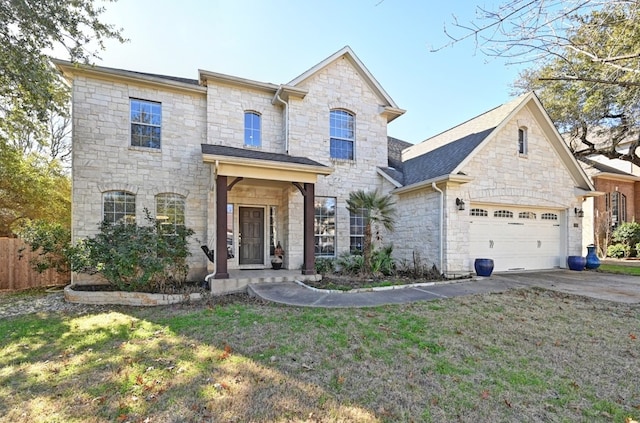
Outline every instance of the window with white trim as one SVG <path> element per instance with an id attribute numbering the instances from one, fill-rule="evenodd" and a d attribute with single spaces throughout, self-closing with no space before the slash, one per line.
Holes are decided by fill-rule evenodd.
<path id="1" fill-rule="evenodd" d="M 125 191 L 109 191 L 104 193 L 103 194 L 103 221 L 110 223 L 118 223 L 131 224 L 135 223 L 135 195 Z"/>
<path id="2" fill-rule="evenodd" d="M 256 112 L 251 111 L 247 111 L 244 115 L 244 146 L 259 147 L 261 146 L 261 115 Z"/>
<path id="3" fill-rule="evenodd" d="M 470 215 L 473 216 L 487 217 L 488 215 L 488 211 L 484 209 L 476 208 L 472 208 L 470 211 Z"/>
<path id="4" fill-rule="evenodd" d="M 541 216 L 541 220 L 558 220 L 558 215 L 554 213 L 542 213 Z"/>
<path id="5" fill-rule="evenodd" d="M 498 211 L 494 211 L 494 217 L 499 218 L 513 218 L 513 213 L 512 211 L 504 210 L 496 210 Z"/>
<path id="6" fill-rule="evenodd" d="M 366 223 L 367 209 L 361 209 L 356 213 L 350 212 L 350 253 L 355 254 L 362 253 L 364 246 L 364 235 Z"/>
<path id="7" fill-rule="evenodd" d="M 338 109 L 330 111 L 330 157 L 336 159 L 354 160 L 355 129 L 355 116 L 351 113 L 345 110 Z"/>
<path id="8" fill-rule="evenodd" d="M 130 101 L 131 140 L 131 146 L 138 147 L 143 147 L 159 149 L 161 145 L 161 133 L 162 111 L 161 103 L 131 98 Z"/>
<path id="9" fill-rule="evenodd" d="M 611 218 L 612 226 L 615 227 L 622 223 L 627 221 L 626 204 L 626 196 L 618 191 L 613 191 L 608 197 L 610 200 L 611 204 L 610 208 L 611 212 Z"/>
<path id="10" fill-rule="evenodd" d="M 518 150 L 519 154 L 524 155 L 528 154 L 527 153 L 528 148 L 527 135 L 527 129 L 526 127 L 522 127 L 518 129 Z"/>
<path id="11" fill-rule="evenodd" d="M 334 256 L 336 249 L 336 197 L 315 197 L 314 235 L 315 239 L 315 256 Z"/>
<path id="12" fill-rule="evenodd" d="M 185 198 L 181 195 L 170 193 L 163 193 L 156 196 L 156 220 L 162 233 L 167 234 L 176 234 L 179 226 L 184 227 L 185 223 Z"/>

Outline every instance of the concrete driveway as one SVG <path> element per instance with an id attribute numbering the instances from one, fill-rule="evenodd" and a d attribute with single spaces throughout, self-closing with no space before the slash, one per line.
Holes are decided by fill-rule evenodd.
<path id="1" fill-rule="evenodd" d="M 640 304 L 640 277 L 636 276 L 620 275 L 587 271 L 554 270 L 550 271 L 515 273 L 498 273 L 493 275 L 480 283 L 488 282 L 515 288 L 536 286 L 560 292 L 623 303 Z"/>
<path id="2" fill-rule="evenodd" d="M 382 288 L 364 292 L 348 293 L 340 293 L 314 289 L 292 282 L 252 284 L 248 286 L 248 294 L 273 302 L 297 306 L 320 307 L 369 307 L 382 305 L 434 300 L 469 295 L 504 292 L 513 289 L 539 287 L 566 293 L 629 304 L 640 304 L 640 277 L 610 274 L 587 271 L 551 270 L 547 271 L 516 273 L 497 273 L 488 278 L 422 286 L 412 285 L 398 289 L 390 289 Z"/>

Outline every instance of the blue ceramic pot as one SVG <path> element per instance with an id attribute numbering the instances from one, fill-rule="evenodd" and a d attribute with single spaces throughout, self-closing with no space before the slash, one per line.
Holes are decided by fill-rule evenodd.
<path id="1" fill-rule="evenodd" d="M 580 271 L 584 270 L 586 263 L 586 258 L 582 256 L 568 256 L 567 261 L 568 266 L 570 270 L 579 271 Z"/>
<path id="2" fill-rule="evenodd" d="M 494 263 L 493 259 L 483 258 L 479 258 L 474 261 L 474 266 L 477 276 L 481 276 L 486 277 L 491 276 L 494 267 Z"/>
<path id="3" fill-rule="evenodd" d="M 592 270 L 597 269 L 600 265 L 600 261 L 595 252 L 596 248 L 594 245 L 587 246 L 587 248 L 588 252 L 586 258 L 586 268 Z"/>

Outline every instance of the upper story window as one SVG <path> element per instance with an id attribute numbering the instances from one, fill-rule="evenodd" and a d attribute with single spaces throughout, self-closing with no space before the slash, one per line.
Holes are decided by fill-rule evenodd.
<path id="1" fill-rule="evenodd" d="M 261 147 L 261 115 L 255 112 L 249 112 L 245 112 L 244 117 L 244 145 L 254 147 Z"/>
<path id="2" fill-rule="evenodd" d="M 355 116 L 349 112 L 344 110 L 330 110 L 330 157 L 336 159 L 354 160 L 355 125 Z"/>
<path id="3" fill-rule="evenodd" d="M 522 127 L 518 129 L 518 150 L 519 154 L 524 155 L 528 154 L 527 153 L 528 148 L 527 135 L 527 128 L 523 127 Z"/>
<path id="4" fill-rule="evenodd" d="M 156 220 L 162 233 L 169 234 L 176 234 L 179 226 L 185 227 L 185 198 L 177 194 L 165 193 L 156 195 Z"/>
<path id="5" fill-rule="evenodd" d="M 130 99 L 131 142 L 131 146 L 154 148 L 159 149 L 161 145 L 161 130 L 162 112 L 161 103 L 154 102 L 136 99 Z"/>
<path id="6" fill-rule="evenodd" d="M 125 191 L 111 191 L 103 193 L 103 220 L 110 223 L 119 223 L 130 224 L 135 222 L 135 195 Z"/>

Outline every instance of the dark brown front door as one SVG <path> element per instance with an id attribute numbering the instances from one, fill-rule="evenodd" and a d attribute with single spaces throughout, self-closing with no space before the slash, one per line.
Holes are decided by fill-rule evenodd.
<path id="1" fill-rule="evenodd" d="M 239 218 L 240 234 L 239 257 L 239 264 L 264 264 L 264 209 L 260 208 L 244 207 L 239 208 L 240 214 Z"/>

